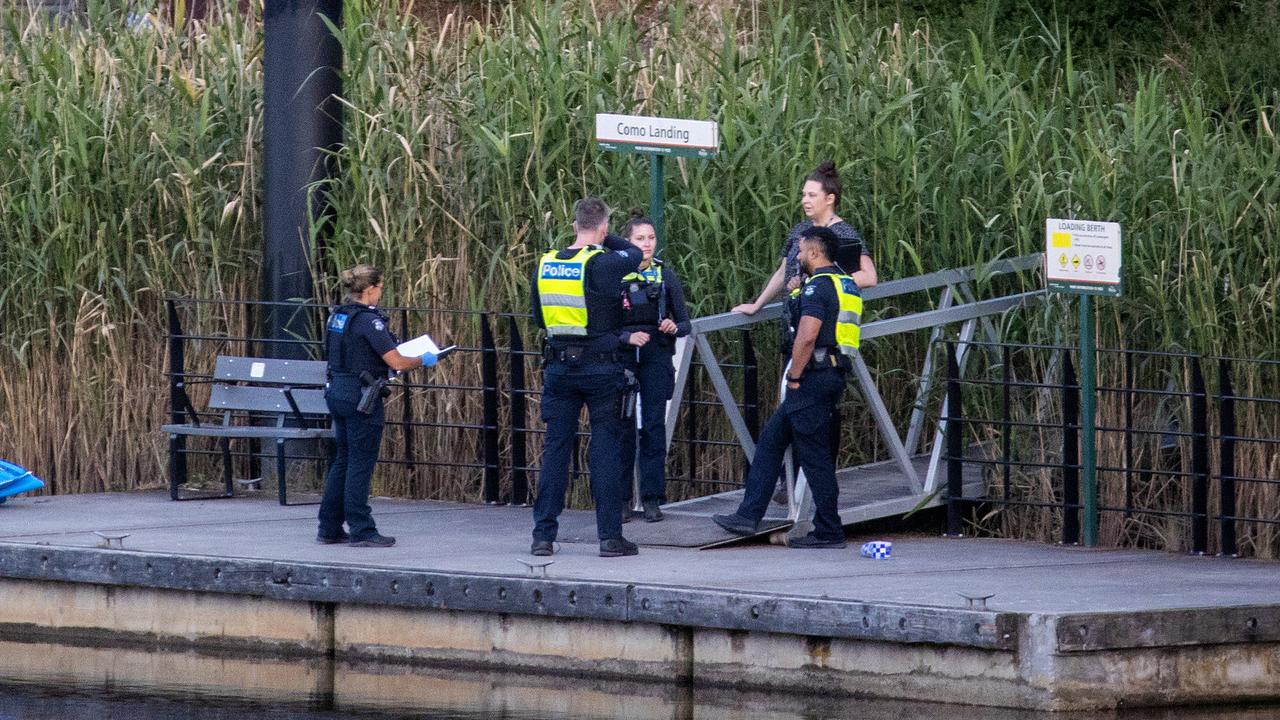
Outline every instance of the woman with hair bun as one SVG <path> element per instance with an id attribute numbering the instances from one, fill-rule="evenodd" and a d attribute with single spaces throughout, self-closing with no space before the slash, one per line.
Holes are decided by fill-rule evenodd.
<path id="1" fill-rule="evenodd" d="M 622 279 L 622 298 L 624 321 L 619 341 L 632 350 L 624 354 L 624 365 L 639 381 L 640 419 L 638 448 L 636 427 L 623 432 L 622 451 L 627 502 L 624 507 L 623 522 L 630 520 L 633 486 L 632 471 L 638 460 L 640 477 L 639 487 L 645 521 L 657 522 L 663 519 L 660 507 L 665 500 L 666 429 L 665 424 L 666 403 L 672 396 L 674 388 L 674 370 L 672 360 L 676 338 L 688 335 L 691 327 L 682 284 L 675 272 L 654 257 L 657 241 L 655 226 L 640 210 L 633 210 L 622 235 L 642 251 L 643 260 L 638 270 Z"/>
<path id="2" fill-rule="evenodd" d="M 837 209 L 842 192 L 842 185 L 834 162 L 827 160 L 818 165 L 805 179 L 802 187 L 801 206 L 806 219 L 790 229 L 782 250 L 780 265 L 767 282 L 756 301 L 736 305 L 731 312 L 753 315 L 775 298 L 782 289 L 793 290 L 802 283 L 802 270 L 797 259 L 800 238 L 805 231 L 812 227 L 828 227 L 840 239 L 841 247 L 840 257 L 836 258 L 838 265 L 855 280 L 860 289 L 872 288 L 877 282 L 877 273 L 865 241 L 859 232 L 837 214 Z"/>
<path id="3" fill-rule="evenodd" d="M 324 493 L 320 508 L 317 541 L 322 544 L 348 543 L 356 547 L 390 547 L 396 539 L 378 533 L 368 502 L 371 477 L 376 463 L 384 425 L 382 387 L 391 372 L 436 364 L 437 356 L 429 352 L 419 357 L 406 357 L 397 350 L 397 338 L 389 331 L 389 320 L 377 307 L 384 290 L 382 270 L 369 265 L 358 265 L 341 273 L 341 282 L 347 294 L 342 304 L 333 310 L 326 325 L 326 345 L 328 369 L 325 398 L 332 417 L 335 436 L 335 453 L 326 476 Z M 368 395 L 368 402 L 362 403 L 362 395 Z"/>

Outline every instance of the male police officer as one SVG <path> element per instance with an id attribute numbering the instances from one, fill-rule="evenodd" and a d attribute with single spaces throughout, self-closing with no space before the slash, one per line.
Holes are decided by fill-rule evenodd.
<path id="1" fill-rule="evenodd" d="M 860 344 L 860 319 L 863 303 L 856 283 L 834 263 L 840 240 L 828 227 L 812 227 L 802 232 L 798 258 L 809 279 L 792 294 L 790 326 L 792 342 L 785 400 L 764 427 L 746 482 L 744 498 L 734 514 L 712 516 L 714 521 L 724 529 L 739 536 L 755 534 L 764 515 L 782 466 L 785 448 L 790 443 L 812 491 L 815 504 L 814 531 L 789 543 L 792 548 L 838 548 L 846 546 L 837 503 L 838 492 L 828 424 L 843 391 L 851 359 Z"/>
<path id="2" fill-rule="evenodd" d="M 622 428 L 621 401 L 625 378 L 619 355 L 619 334 L 622 328 L 622 306 L 618 291 L 623 277 L 637 270 L 642 258 L 640 250 L 626 240 L 608 234 L 608 207 L 599 198 L 585 198 L 575 205 L 575 242 L 566 250 L 547 252 L 541 259 L 535 273 L 532 296 L 533 316 L 547 334 L 541 417 L 546 425 L 544 452 L 534 508 L 535 523 L 531 553 L 536 556 L 552 555 L 567 486 L 570 456 L 582 406 L 588 406 L 591 432 L 589 463 L 601 557 L 637 555 L 638 547 L 622 537 L 623 471 L 619 449 Z"/>

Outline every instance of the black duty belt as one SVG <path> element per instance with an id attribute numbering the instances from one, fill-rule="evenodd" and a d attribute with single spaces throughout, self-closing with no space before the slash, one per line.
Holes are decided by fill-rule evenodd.
<path id="1" fill-rule="evenodd" d="M 544 346 L 543 357 L 546 362 L 561 362 L 571 366 L 578 366 L 586 364 L 602 362 L 607 363 L 619 362 L 620 356 L 617 351 L 590 351 L 580 346 L 571 346 L 559 349 L 549 346 Z"/>
<path id="2" fill-rule="evenodd" d="M 849 371 L 852 366 L 851 361 L 835 348 L 821 347 L 814 350 L 806 368 L 808 370 L 836 369 Z"/>

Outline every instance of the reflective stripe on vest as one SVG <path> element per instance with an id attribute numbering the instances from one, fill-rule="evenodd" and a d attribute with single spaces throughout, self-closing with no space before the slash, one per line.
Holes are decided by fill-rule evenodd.
<path id="1" fill-rule="evenodd" d="M 822 276 L 830 278 L 839 302 L 839 309 L 836 322 L 835 335 L 838 351 L 847 356 L 854 356 L 860 346 L 860 320 L 863 308 L 863 301 L 856 283 L 848 274 L 820 273 L 806 279 L 805 286 Z M 799 295 L 800 289 L 798 288 L 792 292 L 793 297 Z"/>
<path id="2" fill-rule="evenodd" d="M 586 265 L 591 258 L 605 251 L 593 246 L 579 249 L 573 257 L 566 259 L 558 258 L 558 251 L 550 251 L 542 256 L 539 266 L 537 284 L 543 321 L 549 337 L 583 337 L 587 335 L 588 314 L 586 303 Z"/>
<path id="3" fill-rule="evenodd" d="M 623 283 L 639 282 L 654 285 L 658 285 L 662 284 L 661 263 L 655 259 L 651 261 L 650 266 L 644 270 L 631 273 L 623 278 Z"/>

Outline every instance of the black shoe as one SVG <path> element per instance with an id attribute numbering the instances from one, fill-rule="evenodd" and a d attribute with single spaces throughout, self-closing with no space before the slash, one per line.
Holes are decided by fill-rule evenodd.
<path id="1" fill-rule="evenodd" d="M 531 545 L 530 553 L 534 556 L 544 557 L 553 555 L 554 551 L 553 542 L 546 540 L 534 540 Z"/>
<path id="2" fill-rule="evenodd" d="M 780 487 L 775 491 L 771 498 L 771 502 L 782 505 L 788 505 L 788 492 L 785 483 L 780 483 Z"/>
<path id="3" fill-rule="evenodd" d="M 646 521 L 651 523 L 661 521 L 665 518 L 659 506 L 659 502 L 655 500 L 644 501 L 643 506 L 644 507 L 643 514 Z"/>
<path id="4" fill-rule="evenodd" d="M 600 541 L 599 557 L 608 557 L 631 556 L 638 555 L 639 550 L 636 544 L 625 539 L 620 537 Z"/>
<path id="5" fill-rule="evenodd" d="M 846 547 L 846 541 L 842 538 L 837 540 L 831 539 L 822 539 L 811 533 L 802 537 L 789 540 L 788 546 L 792 548 L 807 549 L 837 549 Z"/>
<path id="6" fill-rule="evenodd" d="M 713 521 L 719 526 L 725 530 L 733 534 L 743 536 L 755 535 L 758 531 L 758 523 L 754 522 L 735 514 L 716 514 L 712 516 Z"/>
<path id="7" fill-rule="evenodd" d="M 394 537 L 380 535 L 376 531 L 373 535 L 362 540 L 349 542 L 351 547 L 380 547 L 384 548 L 393 546 L 396 542 Z"/>
<path id="8" fill-rule="evenodd" d="M 337 544 L 344 544 L 350 541 L 349 535 L 345 532 L 341 532 L 340 534 L 334 537 L 328 537 L 321 535 L 317 535 L 316 540 L 317 543 L 326 545 Z"/>
<path id="9" fill-rule="evenodd" d="M 621 522 L 624 524 L 628 523 L 638 514 L 629 507 L 627 507 L 622 514 Z"/>

